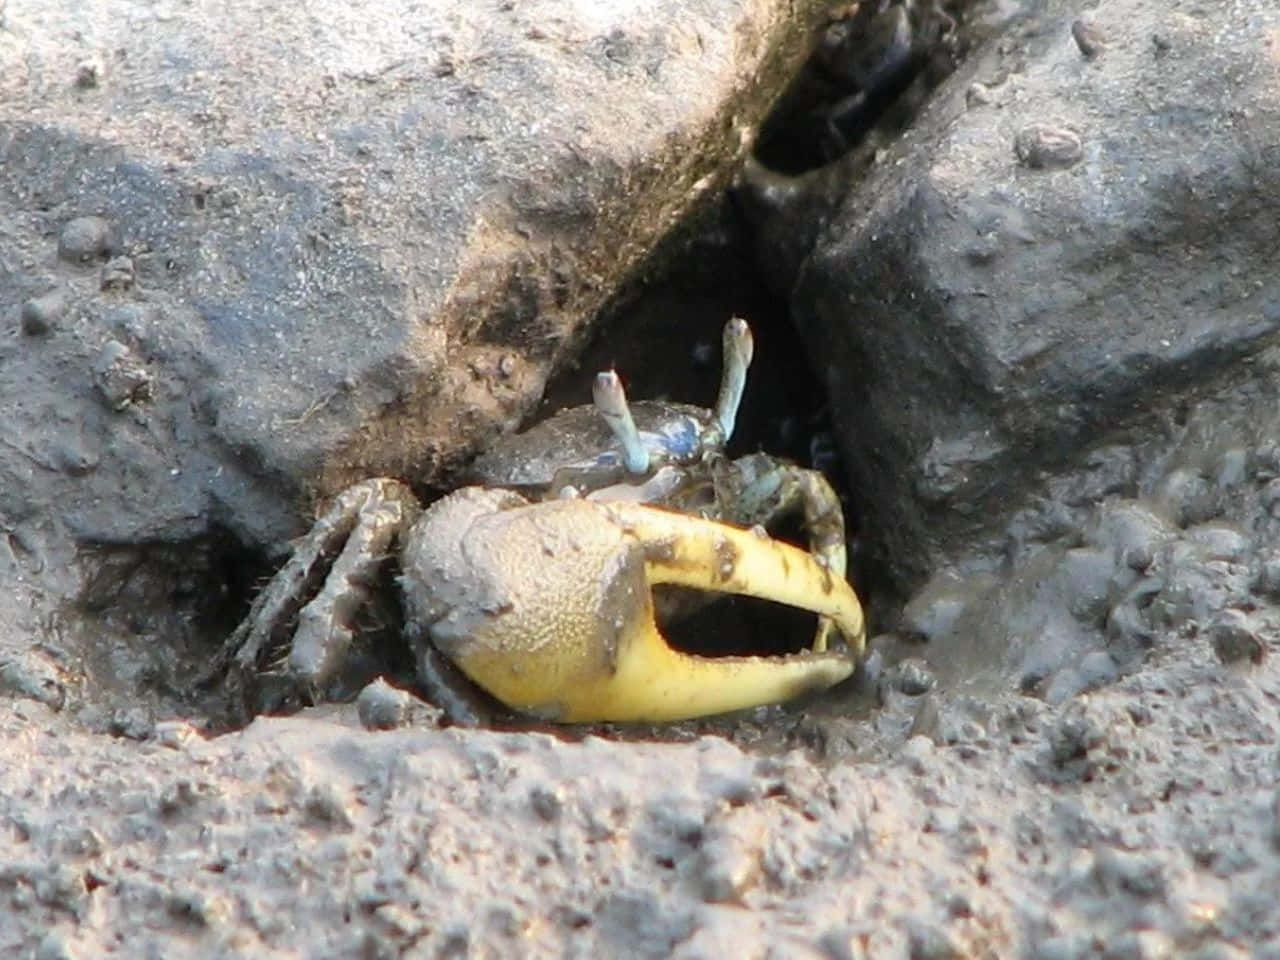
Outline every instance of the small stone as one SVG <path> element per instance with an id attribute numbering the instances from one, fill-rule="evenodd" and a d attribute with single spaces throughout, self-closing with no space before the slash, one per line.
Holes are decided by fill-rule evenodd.
<path id="1" fill-rule="evenodd" d="M 106 219 L 96 216 L 87 216 L 73 219 L 64 225 L 59 241 L 58 255 L 63 259 L 75 263 L 87 263 L 96 259 L 107 259 L 114 251 L 116 244 L 112 227 Z"/>
<path id="2" fill-rule="evenodd" d="M 936 686 L 936 679 L 924 661 L 914 658 L 909 658 L 899 663 L 895 668 L 888 672 L 896 689 L 907 696 L 920 696 L 929 692 Z"/>
<path id="3" fill-rule="evenodd" d="M 1140 853 L 1132 853 L 1112 847 L 1104 847 L 1095 854 L 1093 869 L 1094 877 L 1104 892 L 1111 895 L 1122 894 L 1142 900 L 1160 901 L 1165 898 L 1167 885 L 1163 864 L 1157 856 Z"/>
<path id="4" fill-rule="evenodd" d="M 1105 36 L 1095 22 L 1078 17 L 1071 25 L 1072 35 L 1082 55 L 1089 59 L 1098 55 L 1105 47 Z"/>
<path id="5" fill-rule="evenodd" d="M 41 701 L 54 711 L 61 710 L 65 703 L 66 690 L 61 678 L 61 671 L 55 663 L 36 649 L 29 649 L 0 662 L 0 695 L 19 696 Z"/>
<path id="6" fill-rule="evenodd" d="M 1249 661 L 1255 665 L 1260 665 L 1266 657 L 1266 644 L 1250 624 L 1248 617 L 1240 610 L 1226 609 L 1217 614 L 1208 629 L 1209 638 L 1220 661 L 1227 665 Z"/>
<path id="7" fill-rule="evenodd" d="M 1280 599 L 1280 554 L 1270 554 L 1263 559 L 1252 587 L 1254 593 L 1266 598 L 1274 600 Z"/>
<path id="8" fill-rule="evenodd" d="M 200 890 L 187 890 L 170 894 L 167 904 L 167 911 L 171 917 L 199 927 L 214 927 L 229 914 L 229 906 L 223 899 Z"/>
<path id="9" fill-rule="evenodd" d="M 23 333 L 29 336 L 39 336 L 50 332 L 65 312 L 67 302 L 65 293 L 61 290 L 56 289 L 39 296 L 25 301 L 21 309 L 21 328 Z"/>
<path id="10" fill-rule="evenodd" d="M 764 826 L 761 821 L 745 814 L 727 823 L 715 826 L 708 830 L 700 850 L 701 890 L 704 901 L 712 903 L 742 903 L 748 891 L 760 881 Z"/>
<path id="11" fill-rule="evenodd" d="M 100 289 L 107 291 L 126 291 L 133 288 L 135 280 L 135 270 L 132 258 L 125 256 L 116 256 L 103 265 L 100 280 Z"/>
<path id="12" fill-rule="evenodd" d="M 72 436 L 63 439 L 56 444 L 51 454 L 52 463 L 69 476 L 84 476 L 94 471 L 100 465 L 100 457 L 96 452 L 87 448 L 81 438 Z"/>
<path id="13" fill-rule="evenodd" d="M 96 58 L 87 58 L 80 61 L 76 66 L 75 86 L 80 89 L 94 89 L 99 86 L 103 72 L 102 62 Z"/>
<path id="14" fill-rule="evenodd" d="M 1065 169 L 1077 163 L 1083 157 L 1083 148 L 1080 136 L 1069 129 L 1045 125 L 1032 125 L 1019 132 L 1016 137 L 1014 146 L 1017 157 L 1026 166 L 1033 169 Z"/>
<path id="15" fill-rule="evenodd" d="M 975 82 L 970 84 L 966 91 L 966 104 L 970 108 L 989 104 L 993 102 L 994 98 L 991 88 L 984 84 L 979 82 Z"/>
<path id="16" fill-rule="evenodd" d="M 936 753 L 934 743 L 927 735 L 912 735 L 898 752 L 898 757 L 912 773 L 918 776 L 926 774 L 936 761 L 935 757 Z"/>
<path id="17" fill-rule="evenodd" d="M 154 732 L 154 718 L 143 706 L 116 710 L 110 716 L 106 726 L 107 732 L 111 735 L 141 742 L 150 739 Z"/>
<path id="18" fill-rule="evenodd" d="M 151 392 L 151 377 L 145 366 L 126 345 L 115 340 L 109 340 L 102 348 L 94 367 L 94 382 L 107 406 L 112 410 L 121 411 L 133 403 L 149 399 Z"/>
<path id="19" fill-rule="evenodd" d="M 173 749 L 181 749 L 199 737 L 197 729 L 189 722 L 178 720 L 168 720 L 155 723 L 153 734 L 155 741 L 160 745 Z"/>
<path id="20" fill-rule="evenodd" d="M 1047 704 L 1055 706 L 1065 703 L 1088 689 L 1088 685 L 1079 671 L 1070 667 L 1065 667 L 1056 671 L 1045 685 L 1042 697 Z"/>
<path id="21" fill-rule="evenodd" d="M 362 725 L 368 730 L 388 730 L 398 728 L 406 722 L 410 708 L 410 695 L 406 692 L 393 687 L 382 678 L 378 678 L 364 687 L 357 698 L 357 712 Z"/>
<path id="22" fill-rule="evenodd" d="M 554 823 L 560 818 L 563 807 L 563 802 L 558 791 L 552 788 L 544 786 L 535 786 L 530 790 L 529 799 L 532 808 L 539 818 L 549 823 Z"/>
<path id="23" fill-rule="evenodd" d="M 304 809 L 314 821 L 345 830 L 351 830 L 354 825 L 346 804 L 334 785 L 327 783 L 321 783 L 312 787 L 307 796 Z"/>
<path id="24" fill-rule="evenodd" d="M 1106 732 L 1100 720 L 1084 700 L 1075 700 L 1067 707 L 1048 737 L 1054 762 L 1060 766 L 1072 761 L 1084 758 L 1090 750 L 1102 744 L 1106 738 Z"/>

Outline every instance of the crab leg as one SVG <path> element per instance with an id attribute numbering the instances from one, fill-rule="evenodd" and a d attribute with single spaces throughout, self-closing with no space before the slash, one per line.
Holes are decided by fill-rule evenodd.
<path id="1" fill-rule="evenodd" d="M 811 552 L 818 561 L 840 579 L 846 578 L 847 552 L 843 511 L 837 494 L 821 472 L 777 461 L 760 453 L 746 456 L 727 464 L 730 473 L 719 481 L 732 484 L 732 494 L 722 494 L 721 499 L 733 503 L 732 520 L 746 526 L 766 526 L 774 519 L 801 510 Z M 817 629 L 813 649 L 825 650 L 834 623 L 824 617 Z"/>
<path id="2" fill-rule="evenodd" d="M 245 675 L 253 672 L 276 632 L 297 615 L 299 624 L 288 656 L 289 673 L 306 688 L 321 688 L 331 677 L 351 644 L 351 618 L 376 576 L 376 569 L 389 552 L 391 541 L 413 523 L 421 511 L 411 491 L 397 480 L 373 479 L 352 486 L 340 494 L 301 541 L 291 557 L 254 601 L 248 614 L 232 634 L 214 664 L 219 671 L 230 661 Z M 327 573 L 324 586 L 314 599 L 299 609 L 308 581 Z M 330 571 L 325 560 L 337 554 Z"/>
<path id="3" fill-rule="evenodd" d="M 732 436 L 745 387 L 747 373 L 754 353 L 754 341 L 749 327 L 745 320 L 736 317 L 729 319 L 724 328 L 722 341 L 724 354 L 722 380 L 714 414 L 726 442 Z"/>

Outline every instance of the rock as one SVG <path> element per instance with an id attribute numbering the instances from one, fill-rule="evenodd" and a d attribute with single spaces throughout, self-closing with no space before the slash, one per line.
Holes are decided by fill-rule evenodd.
<path id="1" fill-rule="evenodd" d="M 1065 169 L 1077 163 L 1083 157 L 1083 145 L 1079 134 L 1065 127 L 1057 127 L 1041 124 L 1034 124 L 1018 132 L 1014 142 L 1014 150 L 1020 161 L 1031 169 Z"/>
<path id="2" fill-rule="evenodd" d="M 753 129 L 801 57 L 826 4 L 713 0 L 601 7 L 546 0 L 483 9 L 446 0 L 380 0 L 364 7 L 356 30 L 349 5 L 326 0 L 301 19 L 283 7 L 266 18 L 204 0 L 185 6 L 181 17 L 104 15 L 94 29 L 93 50 L 111 50 L 109 69 L 83 47 L 68 58 L 65 38 L 83 31 L 83 12 L 76 0 L 50 0 L 37 10 L 8 10 L 1 64 L 13 82 L 0 100 L 0 121 L 10 133 L 0 149 L 0 251 L 7 263 L 50 263 L 50 236 L 64 264 L 101 266 L 100 291 L 87 291 L 71 352 L 112 335 L 147 355 L 155 380 L 174 386 L 130 439 L 146 447 L 104 462 L 90 484 L 52 483 L 47 498 L 67 503 L 102 498 L 98 511 L 82 511 L 80 533 L 110 539 L 187 537 L 193 525 L 226 525 L 248 542 L 275 549 L 302 527 L 301 491 L 324 496 L 363 476 L 391 473 L 442 486 L 483 441 L 518 425 L 534 407 L 550 373 L 574 357 L 600 308 L 634 275 L 656 242 L 727 183 Z M 0 399 L 19 435 L 38 435 L 45 395 L 67 406 L 82 399 L 62 354 L 5 364 Z M 148 343 L 107 329 L 124 296 L 148 314 Z M 4 285 L 14 316 L 38 277 Z M 101 98 L 109 79 L 112 122 L 104 127 Z M 121 504 L 122 490 L 143 490 L 148 502 Z M 91 211 L 60 221 L 34 211 Z M 28 84 L 27 72 L 67 82 Z"/>
<path id="3" fill-rule="evenodd" d="M 58 256 L 69 262 L 83 264 L 98 259 L 104 259 L 113 254 L 117 246 L 116 235 L 111 223 L 105 218 L 100 216 L 77 217 L 67 222 L 61 232 L 58 244 Z"/>
<path id="4" fill-rule="evenodd" d="M 1083 18 L 1076 18 L 1071 25 L 1072 36 L 1082 55 L 1087 58 L 1096 57 L 1105 47 L 1105 37 L 1096 22 Z"/>
<path id="5" fill-rule="evenodd" d="M 1248 16 L 1218 0 L 1196 17 L 1166 17 L 1164 9 L 1130 0 L 1110 0 L 1090 12 L 1109 40 L 1106 55 L 1086 62 L 1063 14 L 1074 9 L 1058 0 L 1040 0 L 1010 37 L 980 49 L 940 88 L 910 136 L 887 148 L 858 183 L 856 156 L 800 179 L 746 180 L 747 205 L 758 226 L 759 259 L 790 307 L 830 394 L 840 447 L 887 573 L 912 588 L 962 554 L 999 550 L 1013 517 L 1069 482 L 1100 473 L 1091 459 L 1098 450 L 1123 451 L 1133 485 L 1183 449 L 1188 480 L 1169 493 L 1196 523 L 1217 503 L 1216 467 L 1200 462 L 1177 411 L 1180 404 L 1200 402 L 1200 416 L 1222 433 L 1216 449 L 1251 449 L 1276 432 L 1280 358 L 1270 346 L 1280 328 L 1280 257 L 1272 228 L 1280 214 L 1280 160 L 1269 145 L 1280 142 L 1280 77 L 1267 65 L 1277 9 L 1263 0 L 1247 2 Z M 1169 36 L 1178 57 L 1153 58 L 1150 36 Z M 990 105 L 966 96 L 976 82 L 992 92 Z"/>
<path id="6" fill-rule="evenodd" d="M 34 297 L 24 302 L 21 309 L 21 328 L 23 333 L 33 337 L 50 333 L 65 312 L 67 301 L 64 291 L 56 289 L 37 297 Z"/>
<path id="7" fill-rule="evenodd" d="M 384 730 L 393 729 L 402 725 L 409 714 L 411 696 L 404 691 L 396 689 L 379 677 L 364 687 L 357 698 L 358 715 L 362 724 L 369 730 L 379 729 Z"/>
<path id="8" fill-rule="evenodd" d="M 111 259 L 103 265 L 100 280 L 100 289 L 104 291 L 111 291 L 124 292 L 133 288 L 135 277 L 134 261 L 129 257 L 125 256 L 118 256 Z"/>
<path id="9" fill-rule="evenodd" d="M 1267 648 L 1265 642 L 1243 612 L 1238 610 L 1221 610 L 1208 628 L 1209 639 L 1219 660 L 1227 665 L 1248 661 L 1256 666 L 1261 664 L 1266 654 Z"/>
<path id="10" fill-rule="evenodd" d="M 150 398 L 152 379 L 146 365 L 124 344 L 115 340 L 108 340 L 101 349 L 93 370 L 94 382 L 102 399 L 111 410 L 121 411 L 133 404 Z"/>

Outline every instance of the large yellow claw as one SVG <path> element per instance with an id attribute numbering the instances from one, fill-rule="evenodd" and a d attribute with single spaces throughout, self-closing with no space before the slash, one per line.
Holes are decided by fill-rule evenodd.
<path id="1" fill-rule="evenodd" d="M 565 500 L 529 504 L 510 492 L 467 487 L 434 504 L 408 535 L 402 558 L 407 617 L 427 623 L 432 640 L 472 681 L 512 708 L 556 721 L 667 721 L 702 716 L 787 700 L 806 691 L 829 687 L 851 675 L 866 639 L 862 611 L 853 590 L 800 549 L 740 529 L 659 508 L 630 503 Z M 848 652 L 808 651 L 783 657 L 701 658 L 671 649 L 656 626 L 651 587 L 659 582 L 755 596 L 810 610 L 834 621 L 850 645 Z"/>

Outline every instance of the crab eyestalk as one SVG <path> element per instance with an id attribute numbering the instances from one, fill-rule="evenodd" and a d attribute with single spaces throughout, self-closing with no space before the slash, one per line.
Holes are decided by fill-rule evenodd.
<path id="1" fill-rule="evenodd" d="M 754 343 L 750 329 L 745 320 L 735 317 L 726 322 L 723 332 L 723 366 L 722 380 L 714 414 L 726 443 L 731 438 L 744 391 L 748 369 L 753 357 Z"/>
<path id="2" fill-rule="evenodd" d="M 621 381 L 614 370 L 598 372 L 593 387 L 593 399 L 595 407 L 604 419 L 609 428 L 622 446 L 626 468 L 629 473 L 639 475 L 647 473 L 650 465 L 649 452 L 642 440 L 633 419 Z"/>

